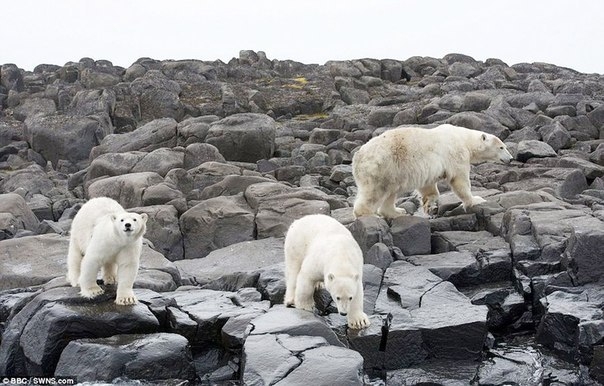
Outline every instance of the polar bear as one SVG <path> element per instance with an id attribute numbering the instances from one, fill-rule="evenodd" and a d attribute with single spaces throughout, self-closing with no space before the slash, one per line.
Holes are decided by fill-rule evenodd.
<path id="1" fill-rule="evenodd" d="M 354 217 L 378 214 L 385 218 L 390 219 L 405 214 L 404 210 L 395 207 L 395 201 L 399 193 L 418 191 L 421 196 L 424 212 L 430 215 L 434 214 L 439 193 L 437 186 L 438 180 L 446 180 L 462 202 L 465 209 L 486 201 L 480 197 L 472 196 L 469 176 L 471 164 L 486 162 L 498 162 L 509 163 L 513 158 L 502 141 L 494 135 L 448 124 L 444 124 L 431 129 L 416 127 L 400 127 L 387 131 L 364 144 L 353 156 L 353 174 L 358 190 L 354 206 Z"/>
<path id="2" fill-rule="evenodd" d="M 348 229 L 331 217 L 318 214 L 305 216 L 293 222 L 289 228 L 284 242 L 286 289 L 284 302 L 286 306 L 293 306 L 297 308 L 312 311 L 314 306 L 313 297 L 315 286 L 323 284 L 335 302 L 339 313 L 343 316 L 347 316 L 348 326 L 357 329 L 367 327 L 370 323 L 367 316 L 363 311 L 363 256 L 360 248 Z"/>
<path id="3" fill-rule="evenodd" d="M 128 213 L 119 203 L 109 197 L 98 197 L 90 200 L 82 206 L 76 215 L 72 223 L 67 262 L 68 268 L 67 279 L 73 287 L 80 286 L 81 295 L 86 298 L 93 298 L 103 293 L 103 289 L 96 283 L 97 275 L 100 269 L 105 284 L 114 284 L 117 280 L 117 294 L 115 302 L 120 305 L 136 304 L 137 300 L 132 289 L 138 269 L 142 245 L 142 237 L 146 230 L 147 214 Z"/>

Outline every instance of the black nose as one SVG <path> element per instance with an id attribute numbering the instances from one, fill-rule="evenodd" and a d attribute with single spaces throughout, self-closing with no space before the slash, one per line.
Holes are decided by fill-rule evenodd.
<path id="1" fill-rule="evenodd" d="M 126 229 L 130 229 L 131 228 L 131 224 L 130 223 L 126 223 L 125 226 Z"/>
<path id="2" fill-rule="evenodd" d="M 346 316 L 348 314 L 344 312 L 340 312 L 339 314 L 343 316 Z"/>

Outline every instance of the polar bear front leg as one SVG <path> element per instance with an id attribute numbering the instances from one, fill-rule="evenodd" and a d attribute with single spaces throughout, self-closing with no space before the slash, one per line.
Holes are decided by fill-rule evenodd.
<path id="1" fill-rule="evenodd" d="M 347 318 L 349 327 L 355 329 L 360 329 L 368 327 L 370 324 L 368 317 L 363 311 L 364 298 L 362 282 L 359 280 L 357 295 L 353 299 L 350 306 L 350 311 Z"/>
<path id="2" fill-rule="evenodd" d="M 80 276 L 79 278 L 80 292 L 81 296 L 90 299 L 102 294 L 104 291 L 96 282 L 98 272 L 100 268 L 100 257 L 93 251 L 88 251 L 82 260 Z"/>
<path id="3" fill-rule="evenodd" d="M 296 285 L 296 289 L 294 301 L 296 308 L 305 310 L 313 312 L 314 308 L 314 296 L 315 283 L 307 278 L 306 278 L 304 274 L 298 274 Z"/>
<path id="4" fill-rule="evenodd" d="M 463 207 L 466 210 L 471 207 L 483 203 L 487 201 L 478 196 L 472 196 L 470 183 L 469 176 L 464 177 L 460 177 L 454 178 L 451 182 L 451 187 L 453 191 L 460 199 L 462 201 Z"/>
<path id="5" fill-rule="evenodd" d="M 430 184 L 418 189 L 421 196 L 422 202 L 422 207 L 425 214 L 429 216 L 435 216 L 437 213 L 437 202 L 439 195 L 437 184 Z"/>
<path id="6" fill-rule="evenodd" d="M 302 264 L 298 261 L 297 257 L 288 256 L 285 266 L 286 288 L 284 299 L 284 303 L 286 307 L 290 307 L 295 306 L 295 300 L 297 280 L 299 272 Z"/>
<path id="7" fill-rule="evenodd" d="M 356 219 L 363 216 L 375 216 L 378 208 L 384 199 L 384 192 L 378 192 L 375 187 L 361 187 L 359 184 L 358 186 L 357 196 L 354 203 L 353 213 Z"/>
<path id="8" fill-rule="evenodd" d="M 115 303 L 119 305 L 132 305 L 137 303 L 138 301 L 133 291 L 133 286 L 138 269 L 138 262 L 121 263 L 118 266 L 117 275 L 118 273 L 117 291 Z"/>

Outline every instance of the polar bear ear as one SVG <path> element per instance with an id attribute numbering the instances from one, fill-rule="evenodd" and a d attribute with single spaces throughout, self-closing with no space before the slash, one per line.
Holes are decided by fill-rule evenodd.
<path id="1" fill-rule="evenodd" d="M 328 273 L 328 279 L 329 281 L 333 281 L 335 278 L 334 274 L 330 273 L 329 275 Z"/>
<path id="2" fill-rule="evenodd" d="M 354 280 L 357 281 L 359 280 L 360 276 L 359 274 L 355 274 L 353 277 Z"/>
<path id="3" fill-rule="evenodd" d="M 147 213 L 143 213 L 140 215 L 142 220 L 143 220 L 143 223 L 146 223 L 148 219 L 148 215 Z"/>
<path id="4" fill-rule="evenodd" d="M 118 220 L 117 219 L 117 215 L 116 214 L 112 214 L 111 217 L 112 221 Z"/>

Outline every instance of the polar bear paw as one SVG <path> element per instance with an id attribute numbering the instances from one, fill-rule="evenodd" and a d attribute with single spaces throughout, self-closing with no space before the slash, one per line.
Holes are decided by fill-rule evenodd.
<path id="1" fill-rule="evenodd" d="M 104 291 L 100 286 L 96 285 L 91 287 L 81 289 L 80 293 L 82 297 L 90 299 L 94 298 L 104 293 Z"/>
<path id="2" fill-rule="evenodd" d="M 378 210 L 378 215 L 386 219 L 393 219 L 402 216 L 407 215 L 407 213 L 405 209 L 399 208 L 393 207 L 395 208 L 390 208 L 386 210 L 382 209 Z"/>
<path id="3" fill-rule="evenodd" d="M 107 274 L 103 276 L 103 283 L 106 285 L 112 285 L 116 283 L 116 277 L 112 275 Z"/>
<path id="4" fill-rule="evenodd" d="M 312 312 L 314 311 L 314 307 L 315 307 L 314 301 L 310 301 L 303 302 L 301 301 L 296 303 L 296 308 Z"/>
<path id="5" fill-rule="evenodd" d="M 294 307 L 295 305 L 294 299 L 292 298 L 285 298 L 284 303 L 285 306 L 288 307 Z"/>
<path id="6" fill-rule="evenodd" d="M 487 201 L 483 198 L 478 196 L 473 196 L 471 202 L 467 207 L 470 207 L 481 204 L 486 202 Z"/>
<path id="7" fill-rule="evenodd" d="M 118 296 L 115 301 L 116 304 L 121 305 L 133 305 L 139 302 L 134 294 L 128 294 L 130 295 L 122 296 Z"/>
<path id="8" fill-rule="evenodd" d="M 349 315 L 348 320 L 348 327 L 352 328 L 353 329 L 360 329 L 365 328 L 370 326 L 370 322 L 367 316 L 363 311 L 362 313 L 354 315 Z"/>

